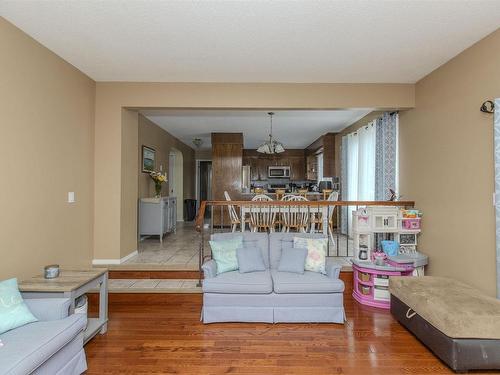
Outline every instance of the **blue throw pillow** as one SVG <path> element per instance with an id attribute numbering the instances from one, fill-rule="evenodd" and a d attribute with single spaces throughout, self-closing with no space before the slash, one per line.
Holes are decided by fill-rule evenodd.
<path id="1" fill-rule="evenodd" d="M 308 251 L 306 248 L 296 248 L 291 247 L 287 248 L 283 248 L 282 251 L 280 261 L 278 267 L 278 271 L 283 272 L 289 272 L 303 274 L 305 270 L 305 264 Z"/>
<path id="2" fill-rule="evenodd" d="M 260 248 L 256 247 L 249 247 L 245 248 L 241 247 L 237 249 L 237 258 L 239 270 L 240 273 L 245 273 L 259 271 L 265 271 L 266 269 Z"/>
<path id="3" fill-rule="evenodd" d="M 217 265 L 217 274 L 231 271 L 238 270 L 238 263 L 236 254 L 236 250 L 242 246 L 243 242 L 242 236 L 235 238 L 227 240 L 208 241 L 211 247 L 213 259 L 214 259 Z"/>
<path id="4" fill-rule="evenodd" d="M 13 278 L 0 282 L 0 334 L 32 322 L 36 322 L 37 318 L 32 314 L 26 305 L 19 291 L 18 286 L 17 279 Z"/>

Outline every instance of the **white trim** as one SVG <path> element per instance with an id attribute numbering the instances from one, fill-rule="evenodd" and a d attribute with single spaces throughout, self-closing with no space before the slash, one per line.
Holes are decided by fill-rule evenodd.
<path id="1" fill-rule="evenodd" d="M 93 259 L 92 262 L 93 265 L 117 265 L 121 264 L 135 256 L 138 255 L 138 251 L 136 250 L 125 256 L 120 259 Z"/>

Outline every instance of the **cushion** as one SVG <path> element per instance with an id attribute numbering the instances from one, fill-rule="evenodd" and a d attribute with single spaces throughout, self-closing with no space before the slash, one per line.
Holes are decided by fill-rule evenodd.
<path id="1" fill-rule="evenodd" d="M 224 273 L 224 272 L 233 271 L 238 269 L 238 265 L 236 253 L 236 249 L 242 246 L 242 237 L 240 236 L 235 238 L 226 240 L 209 241 L 211 247 L 213 259 L 214 259 L 217 265 L 217 274 Z"/>
<path id="2" fill-rule="evenodd" d="M 0 334 L 19 327 L 29 323 L 36 322 L 37 318 L 32 314 L 24 302 L 19 290 L 17 280 L 16 278 L 13 278 L 0 282 Z"/>
<path id="3" fill-rule="evenodd" d="M 243 247 L 256 247 L 261 250 L 262 256 L 267 269 L 269 266 L 269 239 L 267 233 L 249 232 L 235 232 L 233 233 L 228 232 L 224 233 L 213 233 L 211 236 L 211 240 L 223 240 L 232 239 L 240 237 L 244 238 L 243 239 Z"/>
<path id="4" fill-rule="evenodd" d="M 308 271 L 306 271 L 302 274 L 287 272 L 281 272 L 277 270 L 272 270 L 271 273 L 274 286 L 274 291 L 279 294 L 286 294 L 321 293 L 342 293 L 344 289 L 344 283 L 339 279 L 332 279 L 320 273 Z"/>
<path id="5" fill-rule="evenodd" d="M 292 247 L 288 248 L 282 249 L 282 252 L 278 268 L 278 271 L 296 273 L 303 274 L 305 270 L 304 271 L 305 262 L 307 255 L 307 249 L 303 248 L 295 248 Z"/>
<path id="6" fill-rule="evenodd" d="M 0 349 L 0 369 L 10 374 L 30 374 L 72 340 L 83 330 L 87 322 L 86 315 L 82 314 L 74 314 L 64 319 L 32 323 L 11 331 L 4 333 L 0 337 L 4 345 Z"/>
<path id="7" fill-rule="evenodd" d="M 265 271 L 266 267 L 264 263 L 260 249 L 256 247 L 251 247 L 243 248 L 241 247 L 237 249 L 237 257 L 239 272 L 241 273 L 245 273 L 259 271 Z"/>
<path id="8" fill-rule="evenodd" d="M 326 258 L 328 242 L 328 238 L 312 238 L 294 237 L 293 242 L 294 248 L 307 248 L 308 251 L 304 267 L 306 271 L 318 272 L 325 274 L 326 272 L 325 263 L 326 265 Z"/>
<path id="9" fill-rule="evenodd" d="M 390 293 L 412 309 L 421 317 L 447 336 L 453 338 L 500 339 L 500 301 L 494 298 L 486 296 L 475 288 L 453 279 L 448 278 L 427 276 L 419 277 L 394 277 L 389 278 L 389 289 Z"/>
<path id="10" fill-rule="evenodd" d="M 293 237 L 308 238 L 325 238 L 325 235 L 321 233 L 301 233 L 279 232 L 274 232 L 269 234 L 269 258 L 270 268 L 274 269 L 278 268 L 282 250 L 284 248 L 293 247 Z"/>
<path id="11" fill-rule="evenodd" d="M 271 293 L 273 289 L 272 285 L 272 281 L 269 270 L 241 274 L 237 271 L 227 272 L 216 276 L 216 277 L 203 280 L 203 285 L 202 289 L 204 293 L 224 293 L 247 294 L 266 294 Z"/>

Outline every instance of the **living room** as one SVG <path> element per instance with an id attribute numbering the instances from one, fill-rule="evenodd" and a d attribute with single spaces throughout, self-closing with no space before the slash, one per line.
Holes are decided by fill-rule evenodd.
<path id="1" fill-rule="evenodd" d="M 0 267 L 1 284 L 19 303 L 19 292 L 11 280 L 16 277 L 24 297 L 23 312 L 31 314 L 25 325 L 0 332 L 0 373 L 223 373 L 227 371 L 253 373 L 404 373 L 451 373 L 454 365 L 423 336 L 403 324 L 397 311 L 365 306 L 353 299 L 353 272 L 336 275 L 345 288 L 333 298 L 345 312 L 345 323 L 320 323 L 312 318 L 308 323 L 235 322 L 202 323 L 203 293 L 103 293 L 102 286 L 119 274 L 91 264 L 96 260 L 119 262 L 137 250 L 141 166 L 140 111 L 152 110 L 212 110 L 261 111 L 264 140 L 269 122 L 267 112 L 275 112 L 274 122 L 278 126 L 280 111 L 330 111 L 369 109 L 382 113 L 398 113 L 398 183 L 395 205 L 410 202 L 423 214 L 418 249 L 430 258 L 424 273 L 432 278 L 447 278 L 469 286 L 492 305 L 477 315 L 498 318 L 498 279 L 495 183 L 495 137 L 500 81 L 500 4 L 495 1 L 435 1 L 431 3 L 418 1 L 322 2 L 92 2 L 3 1 L 0 5 L 1 85 L 0 94 L 5 123 L 0 143 L 6 157 L 2 158 L 2 260 Z M 66 343 L 46 347 L 62 357 L 26 358 L 15 345 L 39 345 L 48 333 L 36 325 L 55 324 L 60 329 L 71 322 L 79 327 Z M 98 317 L 90 323 L 72 313 L 79 307 L 73 293 L 78 290 L 88 291 L 89 316 Z M 488 364 L 480 358 L 457 369 L 500 369 L 495 356 L 488 351 Z M 59 264 L 61 275 L 52 282 L 42 276 L 45 265 Z M 72 267 L 94 272 L 71 274 L 74 290 L 65 290 L 62 282 Z M 395 300 L 409 304 L 418 292 L 399 293 L 405 285 L 399 285 Z M 197 280 L 198 274 L 164 272 L 164 278 Z M 500 337 L 486 336 L 484 326 L 474 340 L 496 342 Z M 465 306 L 455 305 L 454 315 L 467 313 Z M 60 298 L 49 300 L 39 296 L 57 292 Z M 83 335 L 87 323 L 96 336 Z M 352 206 L 342 195 L 336 204 Z M 464 336 L 447 336 L 457 345 Z M 416 311 L 417 318 L 428 317 L 425 312 Z M 136 274 L 137 278 L 154 278 L 150 275 Z M 26 335 L 14 340 L 20 329 Z M 23 284 L 35 276 L 37 283 Z M 337 268 L 329 266 L 333 278 Z M 418 281 L 427 277 L 405 277 Z"/>

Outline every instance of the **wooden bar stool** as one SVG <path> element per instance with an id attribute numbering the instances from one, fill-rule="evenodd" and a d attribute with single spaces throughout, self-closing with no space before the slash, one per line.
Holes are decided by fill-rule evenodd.
<path id="1" fill-rule="evenodd" d="M 307 198 L 308 189 L 298 189 L 298 195 L 303 197 L 306 198 Z"/>
<path id="2" fill-rule="evenodd" d="M 275 189 L 276 199 L 276 200 L 280 200 L 285 196 L 286 192 L 286 190 L 284 189 Z"/>
<path id="3" fill-rule="evenodd" d="M 332 189 L 323 189 L 323 200 L 328 200 L 328 199 L 330 195 L 333 191 Z"/>

